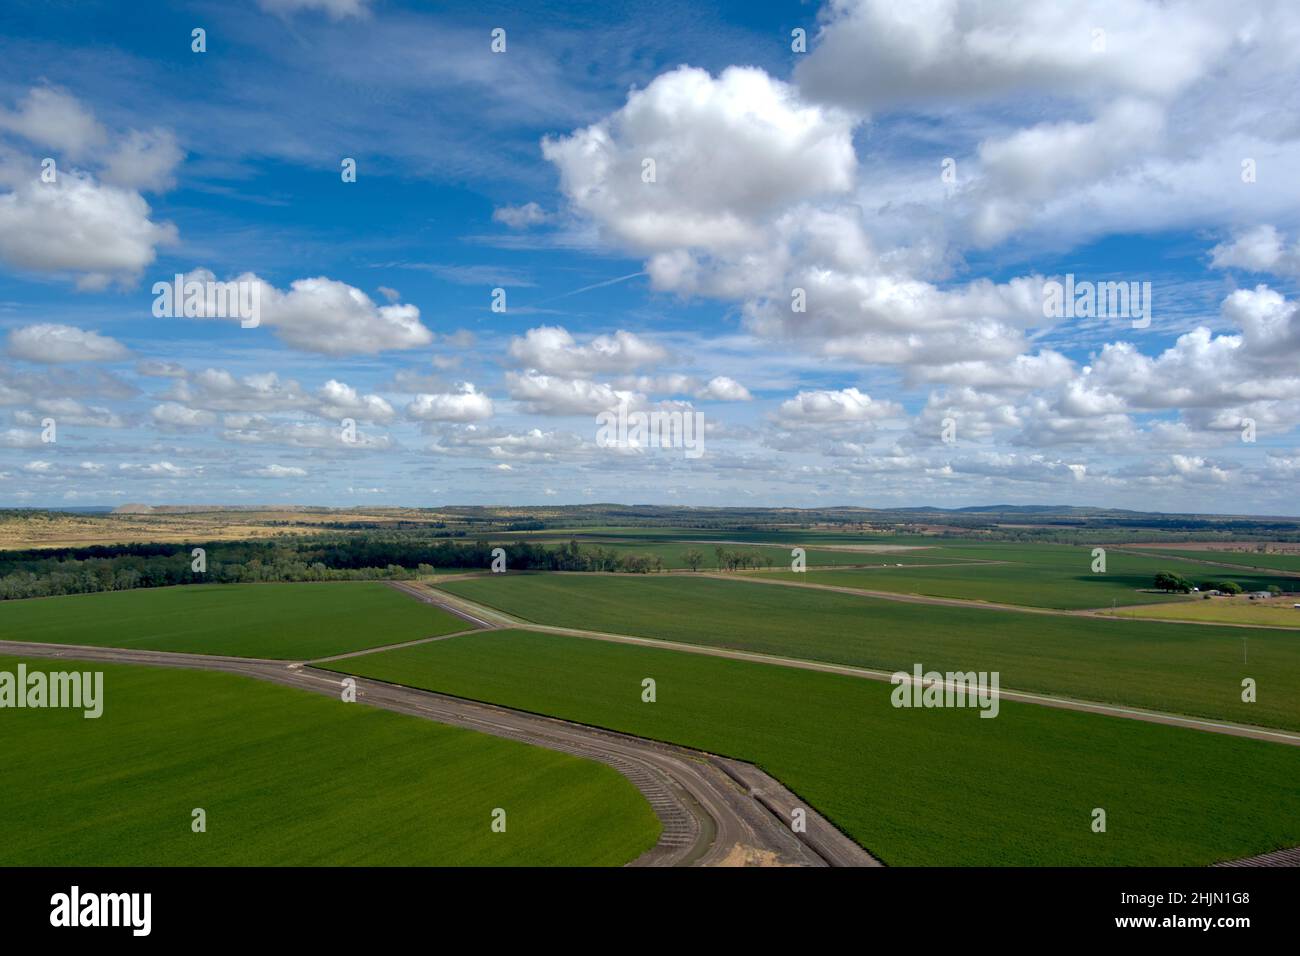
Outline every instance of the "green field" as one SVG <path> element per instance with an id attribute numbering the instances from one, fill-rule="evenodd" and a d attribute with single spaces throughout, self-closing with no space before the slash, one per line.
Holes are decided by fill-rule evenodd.
<path id="1" fill-rule="evenodd" d="M 1181 550 L 1161 548 L 1142 548 L 1143 551 L 1156 551 L 1197 561 L 1209 561 L 1261 569 L 1300 572 L 1300 554 L 1259 553 L 1254 551 L 1234 552 L 1218 550 Z M 1237 580 L 1232 569 L 1217 568 L 1202 564 L 1196 582 L 1203 578 Z M 1295 586 L 1300 588 L 1300 580 L 1295 580 Z"/>
<path id="2" fill-rule="evenodd" d="M 0 640 L 103 646 L 281 659 L 306 659 L 460 631 L 470 627 L 464 621 L 377 582 L 200 585 L 0 602 Z"/>
<path id="3" fill-rule="evenodd" d="M 1199 865 L 1300 843 L 1300 748 L 1003 701 L 997 719 L 982 719 L 972 710 L 902 710 L 891 707 L 887 683 L 568 637 L 505 630 L 338 661 L 340 671 L 557 716 L 753 761 L 772 773 L 889 865 Z M 1091 833 L 1090 820 L 1095 806 L 1109 814 L 1106 834 Z M 641 680 L 649 676 L 657 681 L 657 703 L 641 702 Z"/>
<path id="4" fill-rule="evenodd" d="M 743 530 L 725 529 L 655 527 L 589 527 L 569 530 L 555 529 L 525 533 L 528 538 L 585 539 L 635 539 L 649 541 L 726 541 L 759 544 L 763 543 L 807 547 L 814 545 L 934 546 L 962 539 L 922 535 L 847 531 L 780 529 Z"/>
<path id="5" fill-rule="evenodd" d="M 1248 589 L 1264 589 L 1270 584 L 1300 589 L 1300 579 L 1242 570 L 1233 573 L 1183 559 L 1178 553 L 1163 557 L 1129 554 L 1109 547 L 1105 573 L 1093 573 L 1092 546 L 982 542 L 902 536 L 878 536 L 813 532 L 803 536 L 789 532 L 714 532 L 718 538 L 727 537 L 726 550 L 751 552 L 774 558 L 771 573 L 789 579 L 874 590 L 1068 610 L 1179 601 L 1185 597 L 1152 592 L 1154 576 L 1160 570 L 1175 571 L 1195 581 L 1227 576 Z M 573 536 L 586 547 L 599 546 L 625 553 L 658 556 L 669 570 L 685 567 L 682 555 L 692 547 L 704 554 L 703 570 L 717 571 L 716 544 L 683 540 L 689 536 L 706 537 L 709 532 L 684 531 L 644 532 L 642 540 L 633 540 L 631 531 L 605 537 Z M 748 542 L 779 541 L 806 547 L 809 578 L 789 571 L 789 547 L 772 548 Z M 851 552 L 812 547 L 813 544 L 914 546 L 916 550 L 889 552 Z M 862 568 L 824 573 L 820 569 L 866 565 Z"/>
<path id="6" fill-rule="evenodd" d="M 1119 617 L 1155 619 L 1174 619 L 1218 622 L 1267 627 L 1300 627 L 1300 609 L 1294 608 L 1295 600 L 1288 598 L 1275 602 L 1253 601 L 1245 597 L 1224 598 L 1185 602 L 1174 605 L 1121 609 L 1114 614 Z"/>
<path id="7" fill-rule="evenodd" d="M 1228 577 L 1205 565 L 1194 564 L 1175 558 L 1155 558 L 1107 550 L 1105 573 L 1092 573 L 1092 548 L 1055 545 L 949 545 L 934 550 L 931 562 L 978 559 L 1003 563 L 949 567 L 860 570 L 797 575 L 787 571 L 773 573 L 790 579 L 875 590 L 1058 609 L 1080 609 L 1186 600 L 1185 596 L 1150 593 L 1155 573 L 1167 569 L 1199 582 L 1203 578 Z M 1300 588 L 1300 580 L 1241 572 L 1232 577 L 1244 586 L 1252 585 L 1261 589 L 1272 583 Z"/>
<path id="8" fill-rule="evenodd" d="M 659 824 L 648 804 L 626 779 L 605 765 L 460 729 L 227 674 L 119 665 L 28 660 L 28 670 L 94 669 L 104 671 L 104 715 L 93 721 L 71 710 L 2 710 L 4 772 L 0 776 L 0 865 L 86 866 L 269 865 L 619 865 L 636 857 L 658 840 Z M 207 811 L 207 833 L 191 832 L 192 809 Z M 506 833 L 490 832 L 492 811 L 506 809 Z M 19 659 L 0 657 L 0 669 L 14 672 Z"/>
<path id="9" fill-rule="evenodd" d="M 505 575 L 446 582 L 440 588 L 535 623 L 648 637 L 889 670 L 909 669 L 916 663 L 942 670 L 999 671 L 1004 688 L 1043 692 L 1268 726 L 1300 730 L 1300 642 L 1286 632 L 1133 621 L 918 604 L 755 582 L 742 574 L 732 581 L 683 575 Z M 1242 678 L 1253 677 L 1261 688 L 1257 703 L 1240 701 Z M 1243 637 L 1249 634 L 1249 666 L 1243 664 Z"/>
<path id="10" fill-rule="evenodd" d="M 664 570 L 679 570 L 689 568 L 684 556 L 689 550 L 697 550 L 703 556 L 700 571 L 715 571 L 720 568 L 715 548 L 720 547 L 727 551 L 759 556 L 757 567 L 767 567 L 766 560 L 770 558 L 772 568 L 789 568 L 792 560 L 791 551 L 794 546 L 767 547 L 737 540 L 712 542 L 609 539 L 578 536 L 566 536 L 554 539 L 533 537 L 526 539 L 530 544 L 540 544 L 553 548 L 575 539 L 586 553 L 598 548 L 623 555 L 648 557 L 652 563 L 659 558 Z M 894 552 L 805 549 L 807 564 L 817 566 L 893 566 L 897 564 L 929 564 L 953 559 L 939 556 L 928 549 Z M 520 538 L 501 538 L 493 544 L 508 546 Z"/>

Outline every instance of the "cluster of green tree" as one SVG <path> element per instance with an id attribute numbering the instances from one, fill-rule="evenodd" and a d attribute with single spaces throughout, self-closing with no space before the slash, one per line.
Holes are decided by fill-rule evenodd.
<path id="1" fill-rule="evenodd" d="M 663 558 L 657 555 L 640 555 L 618 551 L 592 544 L 583 545 L 574 540 L 548 548 L 544 544 L 521 541 L 506 545 L 496 545 L 505 549 L 507 566 L 510 570 L 541 570 L 644 573 L 663 570 Z M 488 561 L 471 560 L 469 564 L 441 565 L 448 567 L 487 567 Z M 480 542 L 474 548 L 489 548 L 490 554 L 490 546 Z"/>
<path id="2" fill-rule="evenodd" d="M 571 541 L 551 547 L 524 541 L 498 546 L 485 541 L 459 543 L 426 535 L 388 533 L 380 535 L 336 535 L 182 544 L 137 544 L 0 552 L 0 600 L 187 584 L 392 579 L 431 574 L 437 569 L 490 569 L 495 546 L 503 548 L 509 570 L 610 571 L 641 573 L 664 570 L 661 556 L 637 555 Z M 194 571 L 194 548 L 204 549 L 204 571 Z"/>
<path id="3" fill-rule="evenodd" d="M 429 531 L 432 537 L 464 537 L 466 532 L 462 530 L 437 532 L 434 530 L 447 528 L 445 522 L 426 522 L 407 520 L 386 521 L 366 520 L 345 521 L 344 520 L 311 522 L 301 521 L 268 521 L 266 526 L 308 527 L 321 530 L 365 531 L 406 530 Z"/>
<path id="4" fill-rule="evenodd" d="M 1194 586 L 1184 577 L 1174 572 L 1164 571 L 1158 571 L 1154 578 L 1154 585 L 1156 589 L 1168 592 L 1190 593 Z"/>
<path id="5" fill-rule="evenodd" d="M 319 561 L 309 562 L 276 549 L 248 548 L 243 542 L 208 544 L 205 571 L 194 571 L 191 547 L 161 546 L 171 550 L 163 555 L 76 558 L 28 560 L 19 565 L 6 553 L 0 578 L 0 600 L 6 600 L 187 584 L 394 579 L 433 573 L 433 567 L 417 565 L 412 568 L 395 565 L 355 568 L 331 568 Z"/>
<path id="6" fill-rule="evenodd" d="M 1188 579 L 1174 572 L 1160 571 L 1154 577 L 1154 588 L 1169 592 L 1190 593 L 1194 587 Z M 1194 588 L 1202 592 L 1217 591 L 1231 595 L 1241 594 L 1244 590 L 1240 584 L 1231 580 L 1207 580 L 1200 583 Z M 1283 593 L 1280 586 L 1273 584 L 1266 587 L 1270 594 L 1279 595 Z"/>
<path id="7" fill-rule="evenodd" d="M 1199 589 L 1203 592 L 1216 590 L 1226 594 L 1235 595 L 1243 593 L 1244 588 L 1235 581 L 1227 580 L 1222 581 L 1204 581 L 1199 584 Z M 1279 585 L 1272 584 L 1263 589 L 1276 596 L 1284 593 Z"/>
<path id="8" fill-rule="evenodd" d="M 775 562 L 770 555 L 756 552 L 729 550 L 721 546 L 715 546 L 713 550 L 715 567 L 720 571 L 729 571 L 755 569 L 761 567 L 771 568 Z M 697 571 L 707 561 L 704 553 L 697 549 L 689 549 L 683 556 L 683 560 L 692 571 Z"/>
<path id="9" fill-rule="evenodd" d="M 1243 593 L 1243 589 L 1237 582 L 1229 580 L 1222 581 L 1208 581 L 1202 582 L 1199 586 L 1200 590 L 1204 592 L 1213 590 L 1217 590 L 1227 594 L 1234 595 Z"/>

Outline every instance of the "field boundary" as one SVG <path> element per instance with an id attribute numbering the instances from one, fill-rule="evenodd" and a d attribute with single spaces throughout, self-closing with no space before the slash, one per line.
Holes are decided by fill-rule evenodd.
<path id="1" fill-rule="evenodd" d="M 1163 607 L 1175 606 L 1179 603 L 1153 603 L 1082 609 L 1046 608 L 1004 604 L 918 594 L 869 590 L 841 585 L 829 585 L 764 577 L 762 573 L 742 573 L 738 576 L 715 572 L 701 573 L 697 576 L 730 581 L 738 580 L 770 585 L 821 590 L 898 602 L 1057 616 L 1093 618 L 1110 621 L 1136 620 L 1146 622 L 1189 624 L 1216 627 L 1244 628 L 1262 630 L 1295 631 L 1294 627 L 1218 621 L 1160 618 L 1126 618 L 1117 612 L 1132 608 Z"/>
<path id="2" fill-rule="evenodd" d="M 1215 566 L 1234 570 L 1250 572 L 1255 575 L 1264 574 L 1282 577 L 1300 578 L 1300 572 L 1287 569 L 1280 569 L 1236 564 L 1197 558 L 1186 557 L 1186 552 L 1178 555 L 1166 553 L 1144 551 L 1112 546 L 1112 550 L 1136 556 L 1159 558 L 1167 560 L 1178 561 Z"/>
<path id="3" fill-rule="evenodd" d="M 302 663 L 310 664 L 328 663 L 383 651 L 394 650 L 476 634 L 494 631 L 501 628 L 477 628 L 456 632 L 451 634 L 428 637 L 387 645 L 318 658 L 313 658 Z"/>
<path id="4" fill-rule="evenodd" d="M 509 622 L 504 626 L 516 629 L 647 647 L 827 673 L 844 676 L 887 682 L 895 672 L 707 645 L 700 645 L 639 636 L 538 624 L 477 603 L 456 595 L 447 594 L 448 598 L 472 608 L 489 612 Z M 1125 719 L 1131 719 L 1296 746 L 1300 746 L 1300 733 L 1262 726 L 1256 726 L 1089 700 L 1001 688 L 998 697 L 1008 700 Z"/>

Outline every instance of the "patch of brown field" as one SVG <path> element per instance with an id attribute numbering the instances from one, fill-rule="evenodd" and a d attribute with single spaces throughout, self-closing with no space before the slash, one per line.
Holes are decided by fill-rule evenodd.
<path id="1" fill-rule="evenodd" d="M 172 543 L 256 539 L 331 531 L 347 533 L 361 529 L 331 528 L 332 523 L 362 522 L 384 525 L 416 521 L 429 524 L 446 519 L 438 513 L 409 511 L 401 509 L 364 511 L 318 509 L 310 511 L 269 509 L 260 511 L 222 510 L 86 515 L 56 513 L 0 516 L 0 549 L 79 547 L 147 542 Z"/>
<path id="2" fill-rule="evenodd" d="M 728 852 L 727 856 L 717 864 L 722 867 L 778 867 L 788 865 L 780 862 L 775 852 L 756 848 L 737 843 Z"/>
<path id="3" fill-rule="evenodd" d="M 1258 553 L 1259 541 L 1167 542 L 1141 542 L 1124 544 L 1119 547 L 1132 548 L 1165 549 L 1212 552 L 1217 551 L 1229 553 L 1244 554 Z M 1300 544 L 1292 542 L 1266 542 L 1266 553 L 1285 554 L 1300 554 Z"/>

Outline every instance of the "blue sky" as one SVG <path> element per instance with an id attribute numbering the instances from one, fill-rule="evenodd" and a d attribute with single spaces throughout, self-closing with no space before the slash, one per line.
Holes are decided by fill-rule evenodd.
<path id="1" fill-rule="evenodd" d="M 869 0 L 798 3 L 405 4 L 383 0 L 254 0 L 226 3 L 15 3 L 0 19 L 0 504 L 14 506 L 146 503 L 530 504 L 591 502 L 824 506 L 1051 502 L 1230 513 L 1295 513 L 1300 392 L 1297 57 L 1300 17 L 1283 4 L 1056 3 L 940 0 L 927 12 Z M 264 321 L 154 316 L 152 285 L 176 275 L 257 284 Z M 1043 284 L 1068 273 L 1085 282 L 1151 283 L 1151 320 L 1044 316 Z M 704 415 L 706 453 L 601 444 L 596 415 L 616 408 Z M 192 29 L 206 30 L 206 52 L 191 50 Z M 791 50 L 794 29 L 807 31 L 806 52 Z M 356 182 L 340 177 L 343 159 L 356 160 Z"/>

